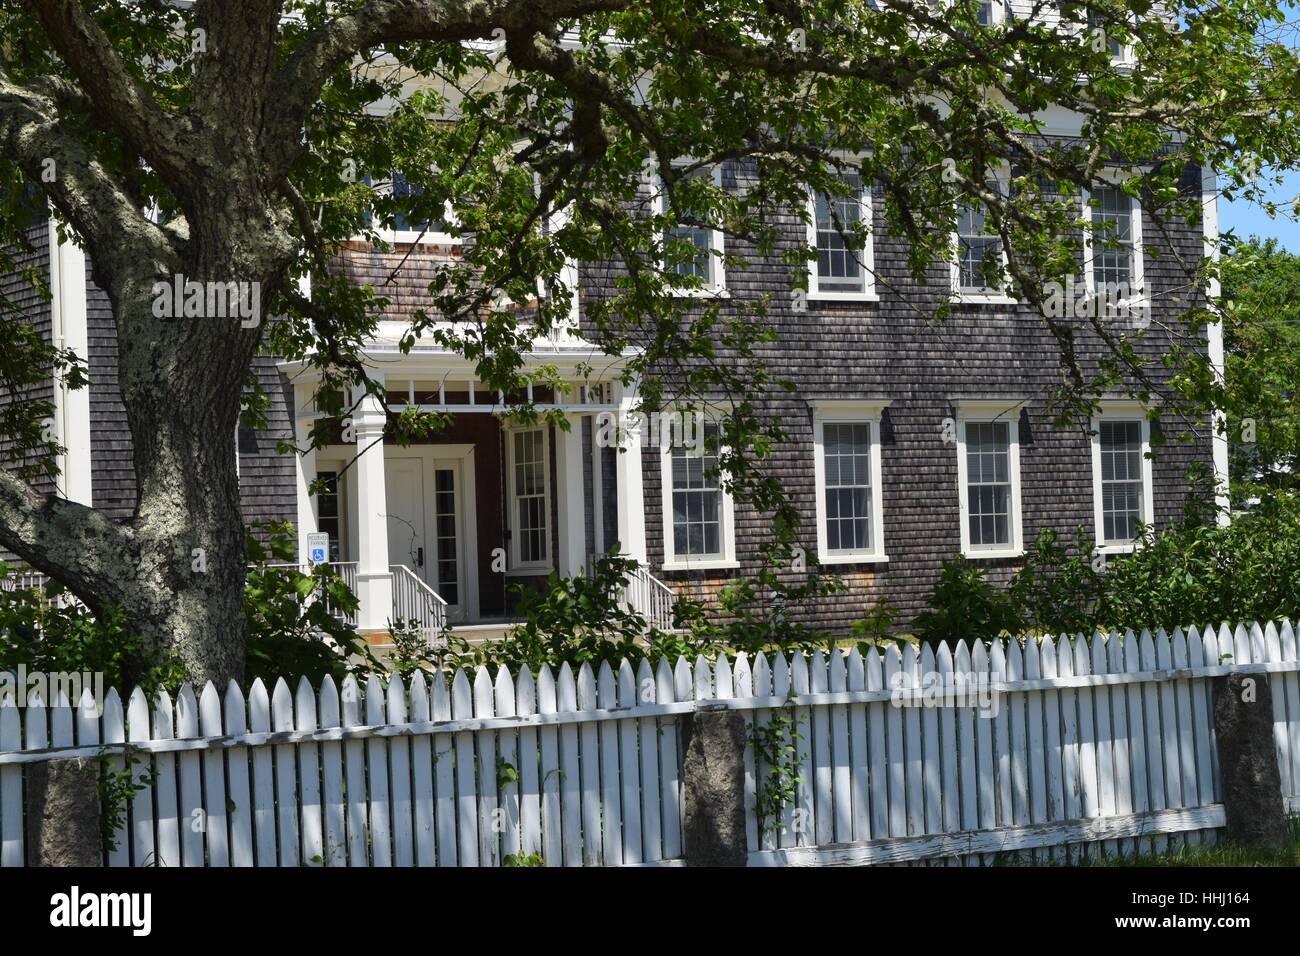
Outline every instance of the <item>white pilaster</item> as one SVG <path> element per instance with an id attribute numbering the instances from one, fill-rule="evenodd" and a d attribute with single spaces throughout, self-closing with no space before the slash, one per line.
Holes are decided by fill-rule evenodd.
<path id="1" fill-rule="evenodd" d="M 570 427 L 567 431 L 557 431 L 557 487 L 558 541 L 557 570 L 561 576 L 572 577 L 584 572 L 586 556 L 585 527 L 585 503 L 583 481 L 583 452 L 581 416 L 569 415 L 565 417 Z"/>
<path id="2" fill-rule="evenodd" d="M 318 530 L 317 500 L 310 492 L 311 485 L 316 479 L 316 452 L 310 445 L 310 431 L 314 419 L 312 387 L 299 385 L 294 387 L 295 435 L 295 445 L 299 452 L 295 456 L 295 474 L 298 534 L 299 538 L 299 561 L 304 564 L 308 563 L 307 536 Z"/>
<path id="3" fill-rule="evenodd" d="M 59 242 L 56 220 L 52 216 L 49 220 L 49 241 L 51 304 L 51 333 L 54 346 L 75 352 L 84 364 L 88 358 L 87 280 L 84 252 L 71 240 Z M 54 395 L 56 440 L 67 450 L 56 460 L 59 470 L 58 491 L 65 499 L 92 506 L 92 489 L 89 384 L 78 390 L 71 390 L 61 376 L 55 383 Z"/>
<path id="4" fill-rule="evenodd" d="M 643 564 L 647 563 L 645 532 L 645 510 L 642 471 L 642 443 L 645 437 L 632 415 L 637 399 L 637 384 L 634 382 L 621 390 L 619 405 L 619 425 L 620 445 L 617 456 L 618 534 L 621 554 L 633 558 Z"/>
<path id="5" fill-rule="evenodd" d="M 358 591 L 358 627 L 362 630 L 384 630 L 392 613 L 392 583 L 389 562 L 383 433 L 386 421 L 382 405 L 374 396 L 366 396 L 354 413 L 353 420 L 358 456 L 355 466 L 355 485 L 357 493 Z"/>
<path id="6" fill-rule="evenodd" d="M 1213 415 L 1212 456 L 1215 475 L 1215 496 L 1219 524 L 1227 524 L 1230 520 L 1229 467 L 1229 443 L 1226 427 L 1226 414 L 1221 410 L 1214 410 Z M 1212 168 L 1202 167 L 1203 228 L 1205 253 L 1216 265 L 1219 260 L 1219 230 L 1217 212 L 1217 176 Z M 1225 350 L 1222 321 L 1207 324 L 1207 354 L 1218 382 L 1223 382 Z M 1206 295 L 1213 299 L 1220 295 L 1220 282 L 1215 276 L 1207 284 Z"/>

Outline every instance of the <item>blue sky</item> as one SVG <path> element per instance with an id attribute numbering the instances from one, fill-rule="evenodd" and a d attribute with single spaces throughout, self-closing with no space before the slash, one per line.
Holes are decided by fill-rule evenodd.
<path id="1" fill-rule="evenodd" d="M 1281 214 L 1270 220 L 1265 211 L 1256 204 L 1243 201 L 1228 202 L 1221 198 L 1219 204 L 1219 220 L 1221 233 L 1233 228 L 1238 238 L 1245 239 L 1251 235 L 1276 238 L 1280 246 L 1295 254 L 1300 254 L 1300 222 Z M 1289 209 L 1291 201 L 1300 193 L 1300 171 L 1291 171 L 1284 176 L 1281 184 L 1270 191 L 1272 200 L 1285 209 Z"/>
<path id="2" fill-rule="evenodd" d="M 1228 202 L 1221 199 L 1219 203 L 1219 216 L 1220 232 L 1233 228 L 1238 237 L 1243 239 L 1253 234 L 1264 238 L 1275 237 L 1281 246 L 1293 253 L 1300 254 L 1300 223 L 1281 215 L 1271 220 L 1258 205 L 1242 201 Z M 1288 209 L 1291 203 L 1300 193 L 1300 170 L 1286 173 L 1281 184 L 1271 189 L 1271 200 Z M 1295 3 L 1286 3 L 1281 5 L 1287 16 L 1286 25 L 1272 27 L 1273 38 L 1295 45 L 1297 41 L 1297 28 L 1300 24 L 1300 7 Z"/>

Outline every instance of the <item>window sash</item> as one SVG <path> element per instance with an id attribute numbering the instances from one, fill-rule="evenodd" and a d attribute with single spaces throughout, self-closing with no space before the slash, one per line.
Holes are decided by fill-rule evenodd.
<path id="1" fill-rule="evenodd" d="M 824 486 L 826 550 L 830 553 L 871 553 L 874 549 L 874 529 L 872 473 L 872 440 L 870 423 L 864 421 L 850 422 L 828 422 L 822 423 L 822 455 Z"/>
<path id="2" fill-rule="evenodd" d="M 518 564 L 523 565 L 545 564 L 549 559 L 549 524 L 546 464 L 546 433 L 544 429 L 531 429 L 512 432 L 513 458 L 513 494 L 515 502 L 515 526 L 512 537 Z"/>
<path id="3" fill-rule="evenodd" d="M 988 284 L 986 263 L 992 261 L 996 267 L 996 273 L 1000 275 L 1003 269 L 1003 257 L 1000 237 L 985 232 L 987 212 L 978 200 L 959 203 L 956 230 L 957 259 L 956 276 L 957 291 L 961 293 L 1000 294 L 1005 290 L 1002 282 L 992 285 Z M 988 183 L 990 190 L 1001 191 L 1002 186 L 999 181 L 993 180 Z"/>
<path id="4" fill-rule="evenodd" d="M 1103 544 L 1127 544 L 1135 542 L 1145 509 L 1144 493 L 1145 461 L 1143 454 L 1142 425 L 1137 421 L 1103 421 L 1099 424 L 1101 504 L 1102 522 L 1101 535 Z"/>
<path id="5" fill-rule="evenodd" d="M 676 436 L 669 455 L 671 488 L 673 551 L 676 557 L 705 558 L 720 558 L 724 556 L 724 528 L 718 444 L 719 432 L 717 424 L 705 423 L 702 432 L 704 450 L 689 448 Z"/>
<path id="6" fill-rule="evenodd" d="M 1135 284 L 1134 243 L 1134 218 L 1132 198 L 1116 186 L 1102 186 L 1090 191 L 1092 221 L 1095 226 L 1090 238 L 1092 250 L 1092 278 L 1094 291 L 1098 293 L 1133 293 Z"/>
<path id="7" fill-rule="evenodd" d="M 1014 539 L 1010 423 L 1005 421 L 980 422 L 972 421 L 965 423 L 966 486 L 969 545 L 971 550 L 1002 550 L 1012 546 Z"/>
<path id="8" fill-rule="evenodd" d="M 847 195 L 829 195 L 818 191 L 813 197 L 814 240 L 817 255 L 815 264 L 816 292 L 862 293 L 867 287 L 866 241 L 857 244 L 849 233 L 867 218 L 870 196 L 863 187 L 860 174 L 845 173 L 837 176 L 846 188 Z"/>

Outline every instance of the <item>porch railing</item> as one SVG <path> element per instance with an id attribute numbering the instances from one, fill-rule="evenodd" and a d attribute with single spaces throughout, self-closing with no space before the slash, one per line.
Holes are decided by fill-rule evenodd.
<path id="1" fill-rule="evenodd" d="M 356 595 L 358 562 L 329 562 L 329 566 L 347 587 L 352 594 Z M 354 626 L 357 622 L 356 612 L 333 607 L 325 597 L 327 609 L 331 615 L 338 619 Z M 272 568 L 295 568 L 305 574 L 311 574 L 313 565 L 309 564 L 275 563 L 268 563 L 263 567 Z"/>
<path id="2" fill-rule="evenodd" d="M 42 572 L 28 570 L 12 572 L 0 579 L 0 589 L 9 592 L 14 592 L 20 590 L 33 590 L 42 592 L 50 580 L 49 576 Z M 56 598 L 42 597 L 42 603 L 46 606 L 53 606 L 64 607 L 79 603 L 71 593 L 66 590 Z"/>
<path id="3" fill-rule="evenodd" d="M 393 601 L 392 620 L 394 624 L 400 621 L 413 625 L 429 647 L 435 647 L 445 639 L 444 633 L 447 625 L 447 602 L 411 569 L 404 565 L 391 565 Z"/>
<path id="4" fill-rule="evenodd" d="M 673 612 L 675 593 L 669 586 L 652 574 L 646 566 L 638 564 L 627 576 L 622 602 L 626 607 L 642 616 L 649 627 L 664 631 L 673 630 Z M 606 555 L 593 554 L 588 556 L 587 566 L 589 574 L 593 573 L 595 562 Z"/>

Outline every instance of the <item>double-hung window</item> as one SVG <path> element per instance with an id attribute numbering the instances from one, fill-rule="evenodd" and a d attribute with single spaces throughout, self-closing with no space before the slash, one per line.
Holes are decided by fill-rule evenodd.
<path id="1" fill-rule="evenodd" d="M 1107 29 L 1108 24 L 1105 15 L 1100 11 L 1090 7 L 1087 12 L 1087 29 L 1089 36 L 1089 41 L 1097 45 L 1098 52 L 1104 47 L 1109 53 L 1113 63 L 1129 63 L 1133 58 L 1133 50 L 1132 46 L 1121 41 L 1112 31 Z"/>
<path id="2" fill-rule="evenodd" d="M 1006 257 L 1000 236 L 990 233 L 991 225 L 986 204 L 978 196 L 970 196 L 959 201 L 957 209 L 956 229 L 953 239 L 955 258 L 952 268 L 953 291 L 959 301 L 982 302 L 1009 302 L 1006 284 Z M 987 185 L 990 193 L 1005 194 L 1006 182 L 1000 175 L 990 179 Z"/>
<path id="3" fill-rule="evenodd" d="M 1124 552 L 1132 549 L 1139 539 L 1141 526 L 1152 524 L 1152 482 L 1151 463 L 1148 457 L 1150 445 L 1150 422 L 1136 405 L 1103 403 L 1102 412 L 1092 420 L 1092 447 L 1095 520 L 1098 550 L 1104 553 Z"/>
<path id="4" fill-rule="evenodd" d="M 725 273 L 722 256 L 724 246 L 722 231 L 709 225 L 703 212 L 696 212 L 689 222 L 671 223 L 665 226 L 663 236 L 663 269 L 668 275 L 675 295 L 718 295 L 725 289 Z M 698 179 L 711 180 L 716 187 L 721 188 L 721 167 L 715 167 L 694 171 L 676 188 L 689 194 L 691 181 Z M 655 179 L 655 210 L 658 215 L 668 217 L 671 211 L 666 190 L 661 180 Z"/>
<path id="5" fill-rule="evenodd" d="M 730 493 L 723 487 L 720 465 L 723 452 L 719 423 L 688 413 L 681 418 L 686 427 L 665 429 L 661 439 L 661 469 L 664 515 L 664 564 L 667 569 L 731 567 L 735 565 L 734 510 Z"/>
<path id="6" fill-rule="evenodd" d="M 810 268 L 808 297 L 816 299 L 874 299 L 871 195 L 860 174 L 846 172 L 838 176 L 843 191 L 833 195 L 815 191 L 810 200 L 810 244 L 815 247 L 816 257 Z"/>
<path id="7" fill-rule="evenodd" d="M 1144 276 L 1141 240 L 1141 207 L 1139 202 L 1116 185 L 1102 183 L 1084 194 L 1084 216 L 1092 225 L 1085 235 L 1085 280 L 1089 294 L 1112 306 L 1132 306 L 1139 303 L 1142 297 Z"/>
<path id="8" fill-rule="evenodd" d="M 957 423 L 958 466 L 962 553 L 969 557 L 1014 557 L 1023 553 L 1023 534 L 1021 512 L 1019 462 L 1019 405 L 973 403 L 959 405 Z"/>
<path id="9" fill-rule="evenodd" d="M 886 560 L 883 544 L 880 420 L 885 403 L 862 403 L 847 401 L 814 402 L 814 470 L 815 474 L 818 559 L 821 564 L 855 563 Z"/>
<path id="10" fill-rule="evenodd" d="M 545 571 L 550 569 L 550 522 L 549 457 L 547 430 L 543 428 L 528 428 L 507 431 L 507 488 L 510 505 L 510 570 L 515 571 Z"/>
<path id="11" fill-rule="evenodd" d="M 376 179 L 367 174 L 362 180 L 382 197 L 391 217 L 391 225 L 378 222 L 374 211 L 367 209 L 365 215 L 366 225 L 374 230 L 385 241 L 395 243 L 425 242 L 439 244 L 459 244 L 462 240 L 453 234 L 455 219 L 450 203 L 444 203 L 442 216 L 434 218 L 423 217 L 414 212 L 424 192 L 422 187 L 410 181 L 401 170 L 392 170 L 386 179 Z"/>

